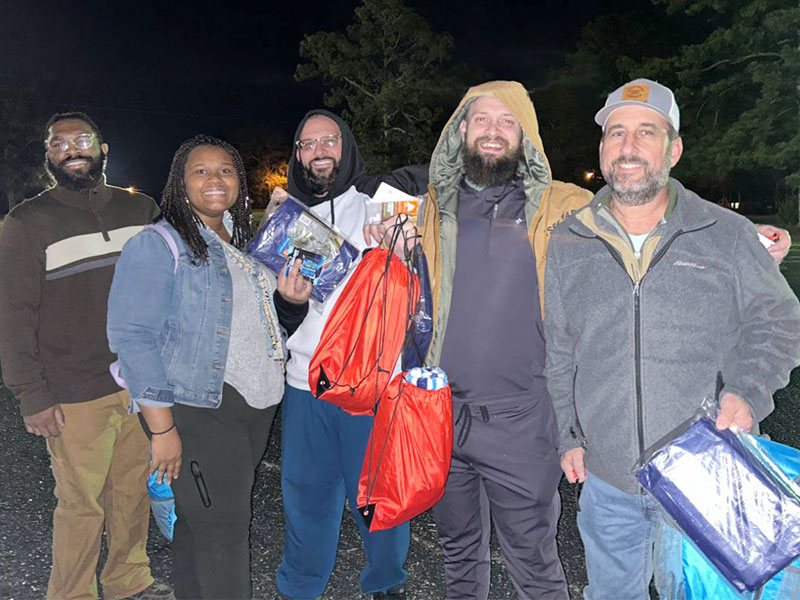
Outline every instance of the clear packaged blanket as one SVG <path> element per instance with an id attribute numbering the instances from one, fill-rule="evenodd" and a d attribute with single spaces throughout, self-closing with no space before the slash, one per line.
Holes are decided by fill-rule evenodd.
<path id="1" fill-rule="evenodd" d="M 277 274 L 286 267 L 290 258 L 299 258 L 303 260 L 301 274 L 313 283 L 312 298 L 320 302 L 324 302 L 346 275 L 351 265 L 358 255 L 358 249 L 329 224 L 312 213 L 296 199 L 290 197 L 281 204 L 267 222 L 262 226 L 248 245 L 247 251 Z"/>
<path id="2" fill-rule="evenodd" d="M 756 590 L 800 555 L 800 488 L 778 465 L 751 434 L 716 430 L 714 410 L 707 408 L 692 421 L 675 431 L 673 439 L 660 442 L 643 456 L 638 466 L 637 476 L 640 483 L 661 505 L 674 523 L 717 570 L 738 590 Z"/>

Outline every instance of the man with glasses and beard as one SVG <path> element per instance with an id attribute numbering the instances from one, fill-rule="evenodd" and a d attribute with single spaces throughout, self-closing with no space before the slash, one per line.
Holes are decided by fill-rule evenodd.
<path id="1" fill-rule="evenodd" d="M 323 594 L 334 566 L 345 499 L 346 497 L 364 543 L 366 564 L 361 576 L 361 590 L 375 598 L 404 598 L 407 574 L 403 567 L 409 546 L 409 523 L 391 529 L 370 533 L 356 510 L 359 477 L 373 420 L 372 416 L 353 416 L 330 403 L 314 398 L 309 387 L 309 364 L 328 318 L 346 282 L 342 282 L 318 310 L 312 309 L 286 344 L 291 353 L 286 372 L 287 382 L 282 405 L 282 464 L 281 479 L 286 530 L 283 560 L 277 571 L 277 586 L 282 597 L 302 599 L 319 597 Z M 357 191 L 353 183 L 363 172 L 364 164 L 350 129 L 338 116 L 322 109 L 308 112 L 297 128 L 288 174 L 288 190 L 290 195 L 304 204 L 318 217 L 334 225 L 362 250 L 366 248 L 361 233 L 365 220 L 367 196 Z"/>
<path id="2" fill-rule="evenodd" d="M 668 175 L 683 154 L 678 106 L 670 88 L 646 79 L 635 79 L 614 91 L 594 119 L 603 129 L 600 145 L 600 165 L 607 184 L 589 205 L 566 219 L 552 234 L 547 262 L 546 297 L 547 380 L 558 420 L 560 464 L 569 482 L 583 482 L 578 523 L 585 550 L 589 585 L 582 591 L 585 599 L 646 600 L 654 566 L 668 568 L 671 560 L 654 560 L 654 538 L 676 535 L 665 525 L 655 501 L 643 493 L 632 470 L 640 454 L 694 414 L 704 397 L 715 397 L 720 376 L 722 381 L 717 429 L 748 430 L 773 411 L 773 393 L 788 383 L 791 369 L 800 362 L 800 304 L 773 259 L 760 243 L 755 227 L 743 217 L 700 198 Z M 656 587 L 670 586 L 675 578 L 656 576 Z M 677 597 L 668 589 L 659 589 L 660 597 Z"/>
<path id="3" fill-rule="evenodd" d="M 123 244 L 158 214 L 158 208 L 151 198 L 106 185 L 104 171 L 108 148 L 96 124 L 84 113 L 54 114 L 45 127 L 46 168 L 56 185 L 17 206 L 6 216 L 0 236 L 0 361 L 4 382 L 17 396 L 27 432 L 46 438 L 59 500 L 53 516 L 53 561 L 47 592 L 47 598 L 98 598 L 96 571 L 104 527 L 109 551 L 100 578 L 105 598 L 173 599 L 169 586 L 152 578 L 146 548 L 150 508 L 146 486 L 149 463 L 148 441 L 136 416 L 128 413 L 129 397 L 111 378 L 108 367 L 115 359 L 106 342 L 107 301 L 115 263 Z"/>

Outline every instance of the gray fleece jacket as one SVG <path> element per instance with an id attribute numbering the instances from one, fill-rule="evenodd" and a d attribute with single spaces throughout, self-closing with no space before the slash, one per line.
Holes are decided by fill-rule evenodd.
<path id="1" fill-rule="evenodd" d="M 608 210 L 610 189 L 602 189 L 589 206 L 568 217 L 552 234 L 548 253 L 545 296 L 546 376 L 558 420 L 560 453 L 583 445 L 586 449 L 586 466 L 592 474 L 628 493 L 640 491 L 632 469 L 641 452 L 693 414 L 705 396 L 714 395 L 718 371 L 723 375 L 724 391 L 735 393 L 749 404 L 757 422 L 773 410 L 772 393 L 787 384 L 791 369 L 800 363 L 800 304 L 774 261 L 759 242 L 754 225 L 741 216 L 706 201 L 670 179 L 670 205 L 665 218 L 648 237 L 639 256 L 635 255 L 628 239 Z"/>

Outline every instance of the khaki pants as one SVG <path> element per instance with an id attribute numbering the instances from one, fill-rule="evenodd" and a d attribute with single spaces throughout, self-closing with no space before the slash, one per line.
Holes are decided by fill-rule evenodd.
<path id="1" fill-rule="evenodd" d="M 53 517 L 53 564 L 47 592 L 47 599 L 96 599 L 98 595 L 96 572 L 104 526 L 109 553 L 100 578 L 106 598 L 125 597 L 139 592 L 152 583 L 146 548 L 149 519 L 149 502 L 146 485 L 149 457 L 148 441 L 136 416 L 127 414 L 128 394 L 123 391 L 88 402 L 61 405 L 66 422 L 60 437 L 47 440 L 55 482 L 55 495 L 58 501 Z"/>

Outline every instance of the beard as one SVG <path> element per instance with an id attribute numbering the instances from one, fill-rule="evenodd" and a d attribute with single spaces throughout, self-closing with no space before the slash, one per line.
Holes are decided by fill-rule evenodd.
<path id="1" fill-rule="evenodd" d="M 56 165 L 50 160 L 49 156 L 46 157 L 45 166 L 47 172 L 55 181 L 59 185 L 73 191 L 77 191 L 94 188 L 102 182 L 107 158 L 106 154 L 101 151 L 100 155 L 96 157 L 81 155 L 68 157 Z M 90 160 L 91 164 L 88 170 L 84 172 L 70 172 L 63 169 L 66 162 L 76 158 L 81 158 Z"/>
<path id="2" fill-rule="evenodd" d="M 486 137 L 475 139 L 472 147 L 464 143 L 462 152 L 466 178 L 472 183 L 485 188 L 500 186 L 509 183 L 516 174 L 519 163 L 523 158 L 523 152 L 521 143 L 513 150 L 507 150 L 503 155 L 496 157 L 482 155 L 478 149 L 479 144 L 490 139 Z"/>
<path id="3" fill-rule="evenodd" d="M 625 206 L 640 206 L 651 202 L 667 184 L 669 178 L 672 153 L 671 145 L 669 145 L 665 154 L 663 167 L 657 171 L 652 171 L 648 162 L 638 156 L 620 157 L 612 161 L 608 174 L 603 170 L 603 176 L 610 188 L 614 200 Z M 620 163 L 639 164 L 645 166 L 645 173 L 640 180 L 626 184 L 624 179 L 617 177 L 614 167 Z"/>
<path id="4" fill-rule="evenodd" d="M 339 161 L 334 160 L 334 165 L 329 174 L 325 175 L 314 172 L 311 167 L 314 161 L 312 160 L 308 167 L 301 163 L 301 170 L 303 179 L 312 194 L 316 196 L 321 196 L 327 194 L 338 176 L 340 168 Z M 333 157 L 319 157 L 325 159 L 330 159 Z"/>

